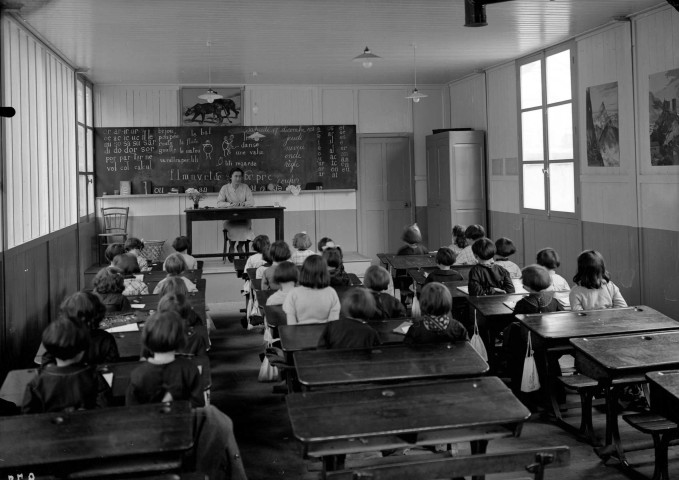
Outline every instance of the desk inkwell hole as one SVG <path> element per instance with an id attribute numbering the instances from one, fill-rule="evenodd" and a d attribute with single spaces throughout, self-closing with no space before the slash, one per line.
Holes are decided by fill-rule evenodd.
<path id="1" fill-rule="evenodd" d="M 56 425 L 60 425 L 64 423 L 65 422 L 65 418 L 62 416 L 57 416 L 52 419 L 52 423 Z"/>
<path id="2" fill-rule="evenodd" d="M 387 397 L 393 397 L 395 394 L 395 392 L 391 390 L 385 390 L 382 392 L 382 396 Z"/>
<path id="3" fill-rule="evenodd" d="M 645 335 L 643 336 L 641 336 L 642 341 L 643 340 L 647 340 L 648 341 L 653 340 L 653 337 Z"/>
<path id="4" fill-rule="evenodd" d="M 581 316 L 587 316 L 587 314 L 582 312 L 580 312 L 576 315 Z"/>
<path id="5" fill-rule="evenodd" d="M 644 310 L 642 308 L 636 307 L 633 309 L 638 312 L 643 312 Z"/>

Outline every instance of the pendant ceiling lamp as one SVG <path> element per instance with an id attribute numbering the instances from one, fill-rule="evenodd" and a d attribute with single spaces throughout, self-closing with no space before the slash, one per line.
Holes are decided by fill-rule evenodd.
<path id="1" fill-rule="evenodd" d="M 381 59 L 381 57 L 376 55 L 372 53 L 370 49 L 366 46 L 363 53 L 353 58 L 353 61 L 360 62 L 364 68 L 371 68 L 374 62 Z"/>
<path id="2" fill-rule="evenodd" d="M 414 87 L 412 91 L 406 98 L 411 99 L 414 103 L 418 103 L 422 98 L 426 98 L 428 95 L 422 93 L 418 91 L 417 86 L 417 73 L 416 52 L 416 48 L 417 48 L 416 44 L 412 44 L 413 49 L 414 63 Z"/>
<path id="3" fill-rule="evenodd" d="M 219 94 L 211 88 L 211 60 L 210 56 L 211 42 L 208 40 L 206 43 L 208 54 L 207 52 L 208 60 L 208 88 L 207 92 L 198 96 L 198 98 L 205 100 L 209 103 L 213 103 L 214 100 L 223 98 L 223 96 Z"/>

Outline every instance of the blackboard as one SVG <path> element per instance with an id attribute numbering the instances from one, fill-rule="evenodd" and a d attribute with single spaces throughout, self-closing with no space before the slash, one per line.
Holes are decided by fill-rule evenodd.
<path id="1" fill-rule="evenodd" d="M 180 192 L 189 187 L 200 188 L 204 191 L 217 191 L 229 181 L 228 174 L 230 168 L 241 167 L 245 174 L 244 182 L 254 190 L 285 190 L 288 185 L 299 185 L 304 189 L 357 189 L 356 125 L 326 125 L 322 126 L 304 126 L 164 127 L 95 128 L 95 171 L 97 196 L 110 195 L 120 188 L 120 181 L 131 181 L 131 194 L 166 193 L 173 189 Z"/>

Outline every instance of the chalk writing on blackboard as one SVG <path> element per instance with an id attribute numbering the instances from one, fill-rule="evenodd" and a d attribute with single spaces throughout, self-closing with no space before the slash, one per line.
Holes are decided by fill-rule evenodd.
<path id="1" fill-rule="evenodd" d="M 356 129 L 354 125 L 337 126 L 189 127 L 95 128 L 95 151 L 97 194 L 112 190 L 122 180 L 132 181 L 132 193 L 149 191 L 148 184 L 175 187 L 203 186 L 216 189 L 228 181 L 228 171 L 235 167 L 243 169 L 245 182 L 255 190 L 283 191 L 289 185 L 300 185 L 304 188 L 356 188 Z"/>

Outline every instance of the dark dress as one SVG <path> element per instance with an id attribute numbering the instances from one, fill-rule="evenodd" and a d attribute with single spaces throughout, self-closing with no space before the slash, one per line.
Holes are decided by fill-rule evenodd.
<path id="1" fill-rule="evenodd" d="M 406 317 L 407 313 L 405 308 L 401 302 L 388 293 L 374 291 L 370 290 L 375 300 L 376 308 L 375 314 L 371 320 L 381 320 L 385 319 Z"/>
<path id="2" fill-rule="evenodd" d="M 382 344 L 377 332 L 367 323 L 361 320 L 344 317 L 337 320 L 328 322 L 319 340 L 318 346 L 322 348 L 337 349 L 352 349 L 369 348 Z"/>
<path id="3" fill-rule="evenodd" d="M 111 293 L 101 294 L 95 292 L 99 297 L 102 302 L 106 308 L 106 312 L 115 312 L 126 311 L 131 310 L 131 306 L 129 300 L 121 293 Z"/>
<path id="4" fill-rule="evenodd" d="M 494 287 L 503 290 L 507 293 L 514 293 L 515 289 L 510 276 L 506 269 L 496 264 L 487 265 L 479 264 L 471 268 L 469 274 L 469 295 L 474 296 L 492 295 L 495 294 Z"/>
<path id="5" fill-rule="evenodd" d="M 464 280 L 463 276 L 455 270 L 450 269 L 446 270 L 438 269 L 431 272 L 427 277 L 425 283 L 438 282 L 443 283 L 448 282 L 459 281 Z"/>
<path id="6" fill-rule="evenodd" d="M 351 286 L 351 281 L 349 275 L 345 272 L 343 268 L 339 268 L 335 269 L 329 269 L 330 279 L 330 287 L 343 286 Z"/>
<path id="7" fill-rule="evenodd" d="M 82 363 L 94 365 L 116 362 L 120 360 L 120 357 L 115 339 L 112 334 L 101 329 L 89 330 L 90 337 L 89 346 L 82 359 Z M 49 352 L 45 352 L 41 359 L 43 365 L 56 363 L 56 359 Z"/>
<path id="8" fill-rule="evenodd" d="M 193 407 L 201 407 L 205 404 L 201 382 L 200 374 L 196 365 L 191 361 L 185 358 L 178 357 L 173 361 L 166 364 L 158 365 L 147 362 L 135 369 L 131 375 L 126 397 L 126 404 L 131 405 L 161 402 L 167 393 L 170 393 L 173 401 L 186 400 L 190 401 Z"/>
<path id="9" fill-rule="evenodd" d="M 435 329 L 429 329 L 425 326 L 424 319 L 421 319 L 412 325 L 405 336 L 404 343 L 409 344 L 419 344 L 442 343 L 457 341 L 464 341 L 468 339 L 468 335 L 466 329 L 461 323 L 449 317 L 448 327 L 443 330 Z"/>
<path id="10" fill-rule="evenodd" d="M 553 292 L 541 292 L 539 293 L 533 293 L 525 297 L 517 302 L 514 309 L 514 315 L 523 314 L 550 313 L 564 310 L 560 303 L 553 297 Z"/>
<path id="11" fill-rule="evenodd" d="M 99 374 L 94 366 L 79 363 L 59 368 L 56 364 L 50 364 L 41 368 L 37 376 L 30 381 L 26 388 L 22 409 L 22 413 L 36 413 L 70 411 L 82 409 L 92 409 L 96 407 L 105 407 L 110 403 L 111 395 L 111 390 L 105 379 Z"/>

